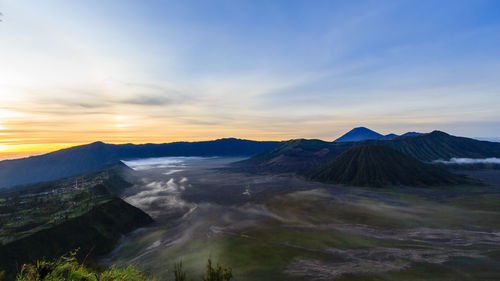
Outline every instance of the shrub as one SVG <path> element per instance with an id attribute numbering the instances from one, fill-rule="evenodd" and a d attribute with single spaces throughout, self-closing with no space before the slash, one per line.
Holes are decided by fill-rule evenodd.
<path id="1" fill-rule="evenodd" d="M 187 281 L 186 274 L 183 270 L 182 263 L 182 261 L 179 262 L 174 264 L 174 271 L 175 281 Z"/>
<path id="2" fill-rule="evenodd" d="M 113 281 L 151 281 L 155 280 L 147 277 L 144 272 L 140 271 L 137 267 L 130 265 L 124 268 L 119 268 L 113 265 L 110 269 L 102 271 L 97 269 L 93 269 L 78 262 L 76 258 L 76 250 L 53 261 L 38 261 L 34 264 L 24 264 L 16 277 L 16 281 Z M 224 267 L 218 263 L 214 268 L 209 257 L 206 267 L 206 272 L 203 281 L 230 281 L 233 277 L 231 267 Z M 186 273 L 183 268 L 183 264 L 181 260 L 180 262 L 174 264 L 174 272 L 175 281 L 187 281 Z M 2 272 L 0 272 L 0 281 L 2 278 Z"/>
<path id="3" fill-rule="evenodd" d="M 212 267 L 212 262 L 210 258 L 209 258 L 207 263 L 205 276 L 202 281 L 230 281 L 233 277 L 232 273 L 232 269 L 229 267 L 222 267 L 218 262 L 216 267 Z"/>
<path id="4" fill-rule="evenodd" d="M 16 276 L 16 281 L 58 281 L 62 280 L 73 281 L 112 281 L 116 280 L 125 281 L 149 281 L 145 274 L 132 265 L 122 269 L 113 266 L 111 269 L 101 272 L 95 272 L 86 267 L 78 262 L 75 256 L 77 252 L 71 252 L 71 253 L 56 260 L 51 262 L 45 261 L 38 261 L 34 264 L 24 264 L 21 269 L 20 273 Z"/>

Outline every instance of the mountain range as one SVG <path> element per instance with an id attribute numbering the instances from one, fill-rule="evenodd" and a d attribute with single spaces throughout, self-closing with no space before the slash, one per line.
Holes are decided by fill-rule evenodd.
<path id="1" fill-rule="evenodd" d="M 122 144 L 118 145 L 99 142 L 64 149 L 42 155 L 20 159 L 0 161 L 0 188 L 5 187 L 54 180 L 98 169 L 117 161 L 138 158 L 175 156 L 250 156 L 261 152 L 279 143 L 278 142 L 266 141 L 255 141 L 231 138 L 210 141 L 192 142 L 178 142 L 159 144 Z"/>
<path id="2" fill-rule="evenodd" d="M 434 131 L 430 133 L 396 137 L 390 140 L 367 140 L 356 142 L 329 142 L 318 140 L 300 139 L 285 141 L 261 153 L 239 163 L 238 166 L 243 169 L 255 171 L 278 172 L 291 172 L 301 174 L 306 174 L 325 165 L 339 155 L 354 145 L 376 145 L 389 147 L 406 155 L 423 162 L 430 162 L 434 160 L 448 160 L 452 158 L 477 158 L 500 157 L 500 143 L 475 140 L 475 139 L 453 136 L 440 131 Z"/>
<path id="3" fill-rule="evenodd" d="M 356 127 L 335 140 L 334 142 L 355 142 L 367 140 L 390 140 L 399 137 L 399 135 L 391 133 L 386 135 L 383 135 L 365 127 Z M 408 132 L 400 136 L 403 136 L 412 136 L 420 134 L 416 132 Z"/>
<path id="4" fill-rule="evenodd" d="M 500 143 L 484 141 L 461 137 L 452 136 L 440 131 L 435 131 L 423 134 L 414 132 L 409 132 L 401 136 L 390 134 L 385 136 L 363 127 L 359 127 L 352 130 L 333 142 L 328 142 L 320 140 L 300 139 L 279 142 L 269 141 L 255 141 L 230 138 L 198 142 L 179 142 L 159 144 L 124 144 L 118 145 L 99 142 L 69 148 L 37 156 L 20 159 L 0 161 L 0 188 L 53 180 L 99 169 L 120 160 L 154 157 L 185 156 L 253 156 L 235 165 L 235 167 L 249 171 L 288 172 L 307 174 L 325 165 L 354 145 L 373 145 L 389 147 L 406 155 L 423 162 L 430 162 L 434 160 L 448 160 L 454 157 L 459 158 L 477 158 L 500 157 Z"/>

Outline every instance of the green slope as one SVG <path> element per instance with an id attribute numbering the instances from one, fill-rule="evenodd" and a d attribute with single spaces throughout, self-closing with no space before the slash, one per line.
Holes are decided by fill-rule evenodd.
<path id="1" fill-rule="evenodd" d="M 417 160 L 388 147 L 371 145 L 362 145 L 352 147 L 337 157 L 332 161 L 323 167 L 311 174 L 311 179 L 324 182 L 336 183 L 357 186 L 371 186 L 375 187 L 392 186 L 422 186 L 451 185 L 465 183 L 465 179 L 459 176 L 451 174 L 443 170 Z"/>

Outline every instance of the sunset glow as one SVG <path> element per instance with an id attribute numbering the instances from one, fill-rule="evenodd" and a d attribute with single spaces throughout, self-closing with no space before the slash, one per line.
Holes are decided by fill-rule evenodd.
<path id="1" fill-rule="evenodd" d="M 354 126 L 366 126 L 383 133 L 426 132 L 439 128 L 453 134 L 475 137 L 498 137 L 500 130 L 500 22 L 498 1 L 443 1 L 436 9 L 434 1 L 377 2 L 361 1 L 354 5 L 349 1 L 270 1 L 187 1 L 155 1 L 145 4 L 141 1 L 31 1 L 5 0 L 0 3 L 0 63 L 0 154 L 15 153 L 39 153 L 96 141 L 115 143 L 138 143 L 205 140 L 228 137 L 262 140 L 284 140 L 294 138 L 319 138 L 331 141 Z M 439 27 L 430 23 L 437 18 L 441 19 Z M 425 12 L 428 22 L 422 22 L 421 17 Z"/>

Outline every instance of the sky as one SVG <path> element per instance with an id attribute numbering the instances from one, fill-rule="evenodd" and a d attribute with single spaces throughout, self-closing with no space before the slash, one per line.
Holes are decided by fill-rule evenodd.
<path id="1" fill-rule="evenodd" d="M 437 129 L 456 135 L 491 138 L 500 137 L 500 1 L 345 1 L 241 0 L 231 1 L 53 0 L 0 0 L 0 156 L 21 153 L 39 153 L 98 140 L 113 143 L 136 143 L 204 140 L 229 137 L 263 140 L 283 140 L 295 138 L 318 138 L 331 141 L 355 126 L 365 126 L 384 134 L 410 131 L 427 132 Z"/>

